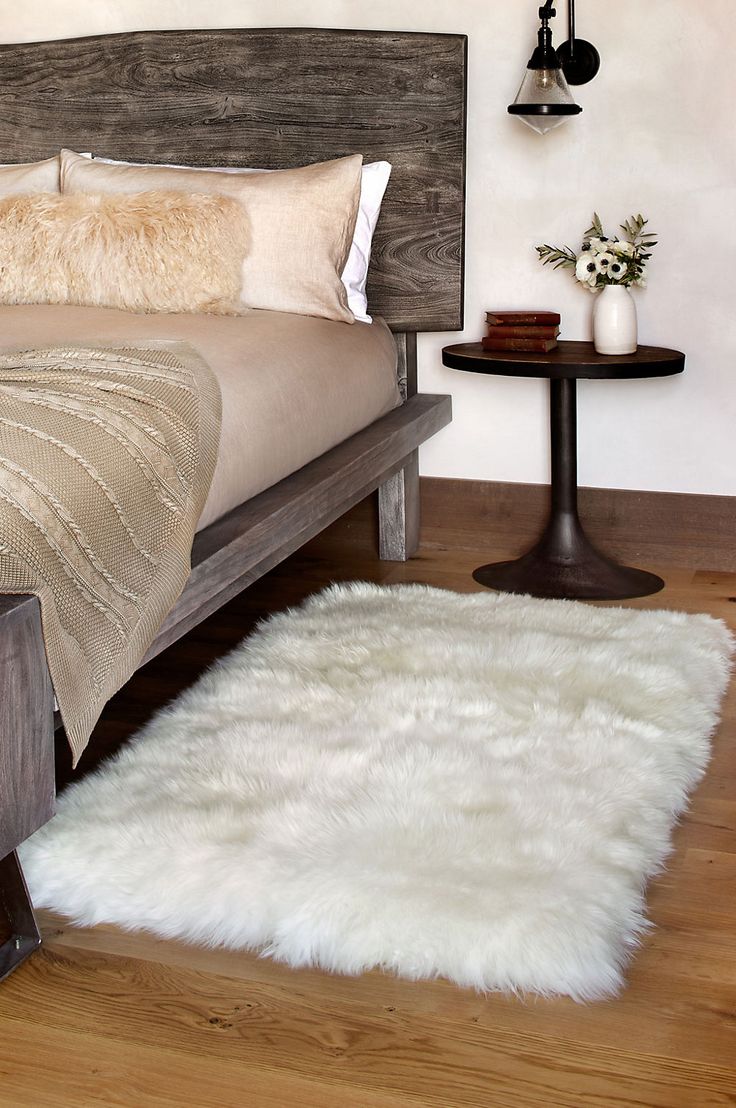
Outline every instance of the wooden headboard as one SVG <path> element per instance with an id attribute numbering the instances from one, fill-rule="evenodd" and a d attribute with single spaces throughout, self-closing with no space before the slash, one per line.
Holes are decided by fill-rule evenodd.
<path id="1" fill-rule="evenodd" d="M 388 159 L 394 167 L 374 241 L 369 296 L 371 310 L 384 317 L 395 331 L 452 330 L 462 328 L 463 296 L 466 64 L 466 36 L 425 33 L 297 29 L 222 30 L 136 32 L 39 43 L 0 45 L 0 162 L 30 161 L 54 155 L 62 146 L 125 160 L 220 166 L 289 167 L 361 152 L 366 160 Z"/>

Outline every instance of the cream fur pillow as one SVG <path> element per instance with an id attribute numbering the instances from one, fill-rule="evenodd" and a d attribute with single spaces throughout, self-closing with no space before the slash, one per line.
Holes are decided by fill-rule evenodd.
<path id="1" fill-rule="evenodd" d="M 15 196 L 0 200 L 0 303 L 63 303 L 116 308 L 134 312 L 200 312 L 236 315 L 240 309 L 241 270 L 248 243 L 248 217 L 242 205 L 228 197 L 160 190 L 128 195 L 79 194 L 64 196 L 45 194 Z"/>

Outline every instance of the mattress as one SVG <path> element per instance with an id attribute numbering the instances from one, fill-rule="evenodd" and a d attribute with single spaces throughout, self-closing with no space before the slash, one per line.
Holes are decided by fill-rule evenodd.
<path id="1" fill-rule="evenodd" d="M 198 524 L 198 531 L 242 502 L 259 493 L 387 413 L 400 402 L 396 379 L 396 349 L 391 333 L 382 321 L 349 325 L 319 318 L 253 310 L 240 317 L 159 314 L 135 315 L 115 310 L 61 305 L 0 306 L 0 349 L 39 347 L 74 342 L 115 344 L 157 338 L 186 340 L 208 361 L 218 379 L 223 400 L 222 432 L 217 464 L 210 491 Z"/>

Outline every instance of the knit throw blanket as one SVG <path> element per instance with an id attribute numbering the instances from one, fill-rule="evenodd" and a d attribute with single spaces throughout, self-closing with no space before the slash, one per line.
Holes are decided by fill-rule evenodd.
<path id="1" fill-rule="evenodd" d="M 92 348 L 77 346 L 0 353 L 0 593 L 33 593 L 39 597 L 47 659 L 57 701 L 76 764 L 106 701 L 135 670 L 189 576 L 192 539 L 214 472 L 220 429 L 220 395 L 215 377 L 200 357 L 186 343 L 150 341 L 144 347 Z"/>

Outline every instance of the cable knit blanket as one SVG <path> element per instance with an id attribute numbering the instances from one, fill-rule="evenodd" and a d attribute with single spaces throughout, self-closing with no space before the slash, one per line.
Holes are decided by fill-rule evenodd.
<path id="1" fill-rule="evenodd" d="M 55 694 L 76 763 L 105 702 L 133 673 L 189 577 L 192 539 L 214 472 L 220 429 L 220 396 L 216 379 L 204 361 L 185 343 L 148 341 L 144 347 L 96 348 L 73 346 L 0 354 L 0 593 L 35 593 L 40 599 L 46 653 Z"/>

